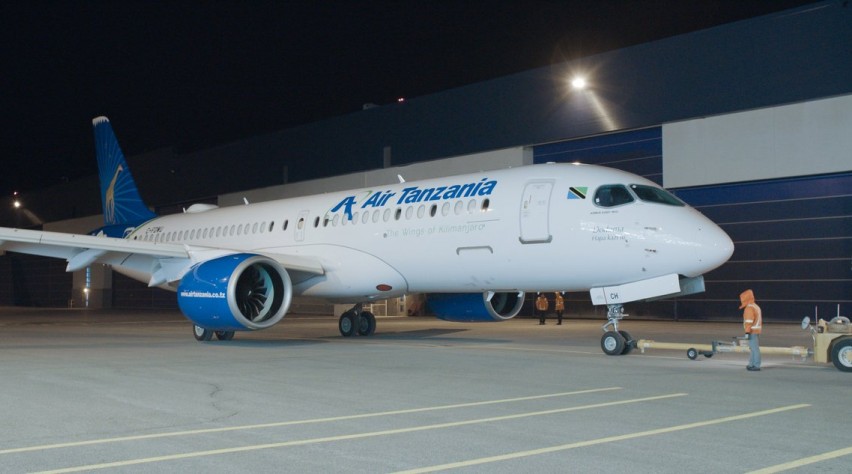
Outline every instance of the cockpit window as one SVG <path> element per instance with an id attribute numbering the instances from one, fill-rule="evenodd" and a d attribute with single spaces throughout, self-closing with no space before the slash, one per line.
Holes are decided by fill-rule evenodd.
<path id="1" fill-rule="evenodd" d="M 685 204 L 673 195 L 664 189 L 652 186 L 633 184 L 629 186 L 638 197 L 642 201 L 682 207 Z"/>
<path id="2" fill-rule="evenodd" d="M 596 205 L 603 207 L 613 207 L 627 204 L 635 200 L 625 186 L 621 185 L 606 185 L 598 188 L 595 194 L 594 201 Z"/>

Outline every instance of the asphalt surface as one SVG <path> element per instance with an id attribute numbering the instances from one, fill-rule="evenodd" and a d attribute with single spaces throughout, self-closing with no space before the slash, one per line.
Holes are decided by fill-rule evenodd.
<path id="1" fill-rule="evenodd" d="M 232 342 L 196 343 L 187 322 L 177 313 L 18 309 L 0 309 L 0 472 L 303 472 L 534 472 L 738 472 L 792 470 L 796 472 L 850 472 L 852 453 L 849 398 L 852 374 L 789 356 L 766 356 L 762 372 L 746 372 L 747 354 L 722 354 L 690 361 L 682 351 L 651 351 L 615 357 L 600 351 L 601 321 L 567 321 L 561 326 L 529 319 L 490 324 L 458 324 L 423 318 L 379 318 L 376 336 L 345 338 L 338 335 L 336 318 L 289 317 L 269 331 L 238 334 Z M 705 343 L 741 334 L 739 324 L 628 321 L 622 326 L 636 337 L 660 341 Z M 796 326 L 767 323 L 762 345 L 810 345 L 810 337 Z"/>

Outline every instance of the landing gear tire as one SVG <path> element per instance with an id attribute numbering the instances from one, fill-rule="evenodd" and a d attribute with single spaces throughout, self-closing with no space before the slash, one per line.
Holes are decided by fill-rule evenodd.
<path id="1" fill-rule="evenodd" d="M 687 357 L 691 360 L 696 360 L 698 356 L 698 351 L 694 348 L 689 348 L 687 351 Z"/>
<path id="2" fill-rule="evenodd" d="M 852 339 L 844 339 L 837 342 L 831 350 L 831 355 L 833 363 L 838 370 L 845 372 L 852 372 Z"/>
<path id="3" fill-rule="evenodd" d="M 235 335 L 235 331 L 215 331 L 215 335 L 218 340 L 223 341 L 229 341 L 233 339 Z"/>
<path id="4" fill-rule="evenodd" d="M 346 337 L 350 337 L 354 335 L 358 329 L 358 325 L 356 320 L 361 319 L 356 317 L 356 313 L 352 311 L 348 311 L 343 313 L 340 317 L 339 322 L 339 330 L 342 336 Z"/>
<path id="5" fill-rule="evenodd" d="M 375 317 L 372 313 L 367 311 L 364 311 L 360 313 L 358 328 L 358 334 L 362 336 L 370 336 L 374 334 L 376 329 L 376 321 Z"/>
<path id="6" fill-rule="evenodd" d="M 626 342 L 624 337 L 616 331 L 607 331 L 603 336 L 601 340 L 601 347 L 604 353 L 608 355 L 621 355 L 625 349 Z"/>
<path id="7" fill-rule="evenodd" d="M 197 325 L 193 325 L 193 335 L 197 341 L 206 342 L 211 340 L 214 334 L 214 331 L 207 329 L 201 327 Z"/>
<path id="8" fill-rule="evenodd" d="M 627 331 L 619 330 L 618 332 L 625 340 L 624 348 L 621 353 L 621 355 L 627 355 L 632 351 L 635 346 L 635 342 L 631 336 Z"/>

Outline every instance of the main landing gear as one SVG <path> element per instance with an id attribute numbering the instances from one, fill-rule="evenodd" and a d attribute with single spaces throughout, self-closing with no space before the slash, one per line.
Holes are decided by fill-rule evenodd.
<path id="1" fill-rule="evenodd" d="M 363 305 L 359 303 L 352 308 L 341 315 L 339 321 L 339 332 L 345 337 L 349 337 L 357 334 L 363 336 L 370 336 L 374 334 L 376 327 L 376 321 L 375 317 L 371 312 L 363 310 Z"/>
<path id="2" fill-rule="evenodd" d="M 236 331 L 216 331 L 203 328 L 197 325 L 193 325 L 193 334 L 196 340 L 204 342 L 211 341 L 214 335 L 215 335 L 218 340 L 225 341 L 229 341 L 233 339 Z"/>
<path id="3" fill-rule="evenodd" d="M 630 353 L 636 346 L 636 342 L 628 332 L 618 329 L 619 321 L 625 317 L 623 306 L 619 304 L 608 305 L 608 312 L 607 314 L 608 322 L 601 327 L 604 332 L 601 341 L 601 347 L 604 353 L 608 355 L 625 355 Z"/>

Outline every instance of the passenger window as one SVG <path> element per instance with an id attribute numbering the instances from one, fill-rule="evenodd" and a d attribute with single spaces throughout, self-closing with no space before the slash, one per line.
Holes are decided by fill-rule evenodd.
<path id="1" fill-rule="evenodd" d="M 397 208 L 395 211 L 394 216 L 394 220 L 399 220 L 402 214 L 402 212 L 401 208 Z"/>
<path id="2" fill-rule="evenodd" d="M 482 212 L 487 212 L 489 209 L 490 203 L 490 199 L 487 198 L 483 200 L 481 208 Z"/>
<path id="3" fill-rule="evenodd" d="M 635 201 L 625 186 L 621 185 L 606 185 L 598 188 L 595 194 L 595 204 L 602 207 L 613 207 L 626 204 Z"/>
<path id="4" fill-rule="evenodd" d="M 314 227 L 317 228 L 319 227 L 320 218 L 318 215 L 316 218 L 315 216 Z"/>
<path id="5" fill-rule="evenodd" d="M 631 188 L 641 201 L 683 207 L 685 204 L 673 195 L 664 189 L 646 185 L 641 185 L 631 184 Z"/>
<path id="6" fill-rule="evenodd" d="M 455 203 L 454 207 L 454 211 L 456 215 L 460 215 L 463 212 L 464 208 L 464 203 L 460 200 Z"/>
<path id="7" fill-rule="evenodd" d="M 423 218 L 425 214 L 425 205 L 422 204 L 418 207 L 417 212 L 417 217 L 419 218 Z"/>
<path id="8" fill-rule="evenodd" d="M 285 231 L 287 230 L 289 222 L 289 219 L 286 219 L 283 224 L 282 230 Z"/>
<path id="9" fill-rule="evenodd" d="M 442 208 L 441 213 L 442 211 L 442 216 L 446 216 L 449 214 L 450 208 L 450 204 L 448 203 L 444 203 L 442 206 Z"/>
<path id="10" fill-rule="evenodd" d="M 378 210 L 374 210 L 373 213 L 372 222 L 374 223 L 378 223 L 380 215 L 380 211 Z"/>
<path id="11" fill-rule="evenodd" d="M 406 208 L 405 215 L 406 219 L 409 220 L 412 218 L 414 210 L 413 206 L 409 206 Z"/>
<path id="12" fill-rule="evenodd" d="M 430 217 L 435 217 L 437 212 L 437 206 L 438 205 L 434 204 L 430 207 Z"/>

